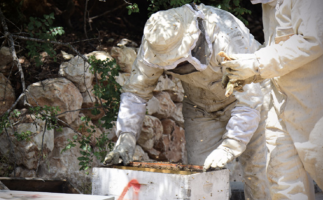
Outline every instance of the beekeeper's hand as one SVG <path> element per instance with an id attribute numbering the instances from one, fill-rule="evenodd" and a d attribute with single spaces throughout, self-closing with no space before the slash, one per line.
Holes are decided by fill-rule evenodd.
<path id="1" fill-rule="evenodd" d="M 247 84 L 251 82 L 259 82 L 259 72 L 258 70 L 260 65 L 258 60 L 254 54 L 233 54 L 235 55 L 230 55 L 231 61 L 222 61 L 221 65 L 226 68 L 227 73 L 230 80 L 235 80 L 240 81 L 238 80 L 244 81 L 248 80 L 248 81 L 244 83 Z"/>
<path id="2" fill-rule="evenodd" d="M 119 164 L 119 159 L 120 157 L 123 161 L 123 165 L 128 165 L 133 159 L 133 155 L 135 150 L 136 140 L 134 134 L 130 133 L 121 133 L 119 137 L 115 147 L 113 151 L 109 153 L 108 154 L 105 158 L 103 164 Z"/>
<path id="3" fill-rule="evenodd" d="M 220 148 L 216 149 L 212 152 L 211 153 L 206 159 L 204 163 L 204 165 L 203 170 L 205 171 L 211 167 L 214 168 L 223 168 L 227 163 L 231 161 L 235 158 L 234 155 L 222 149 L 218 149 Z"/>

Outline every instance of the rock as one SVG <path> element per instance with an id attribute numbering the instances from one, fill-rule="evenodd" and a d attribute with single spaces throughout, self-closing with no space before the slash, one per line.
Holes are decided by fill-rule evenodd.
<path id="1" fill-rule="evenodd" d="M 62 58 L 63 56 L 64 60 L 69 60 L 75 57 L 74 56 L 74 55 L 66 53 L 66 52 L 61 50 Z"/>
<path id="2" fill-rule="evenodd" d="M 122 48 L 127 47 L 138 47 L 138 44 L 135 42 L 131 40 L 124 38 L 118 42 L 117 46 Z"/>
<path id="3" fill-rule="evenodd" d="M 147 106 L 147 113 L 150 115 L 152 115 L 160 119 L 164 119 L 169 117 L 172 116 L 176 109 L 176 106 L 171 99 L 169 93 L 165 92 L 161 92 L 156 94 L 148 101 Z"/>
<path id="4" fill-rule="evenodd" d="M 89 58 L 91 56 L 96 56 L 94 57 L 98 60 L 102 60 L 103 61 L 108 59 L 110 62 L 113 58 L 108 52 L 104 51 L 94 51 L 88 54 L 85 54 L 85 56 Z M 98 80 L 101 80 L 102 79 L 101 74 L 103 73 L 98 73 L 97 76 Z M 117 65 L 112 66 L 114 67 Z"/>
<path id="5" fill-rule="evenodd" d="M 116 121 L 113 121 L 115 122 L 111 122 L 114 124 L 112 128 L 107 129 L 98 124 L 98 122 L 94 122 L 94 124 L 98 125 L 97 126 L 102 132 L 103 133 L 107 134 L 107 138 L 112 141 L 115 142 L 117 141 L 118 137 L 116 135 Z M 101 120 L 101 124 L 105 123 L 103 122 L 105 121 Z"/>
<path id="6" fill-rule="evenodd" d="M 182 103 L 175 103 L 176 107 L 175 110 L 170 117 L 170 119 L 174 120 L 176 123 L 178 125 L 183 128 L 184 128 L 184 119 L 182 111 L 183 105 Z"/>
<path id="7" fill-rule="evenodd" d="M 150 161 L 148 154 L 144 152 L 144 150 L 138 145 L 136 145 L 135 150 L 135 152 L 133 156 L 133 161 Z"/>
<path id="8" fill-rule="evenodd" d="M 77 159 L 83 155 L 80 152 L 79 144 L 76 142 L 76 146 L 69 149 L 67 151 L 61 152 L 68 144 L 68 139 L 73 140 L 73 137 L 76 133 L 71 129 L 66 127 L 60 132 L 55 132 L 54 149 L 45 161 L 40 165 L 39 170 L 39 177 L 46 178 L 50 178 L 52 179 L 57 178 L 62 179 L 66 179 L 83 192 L 87 187 L 91 185 L 91 171 L 90 169 L 88 176 L 85 171 L 80 171 L 79 160 Z M 98 166 L 99 162 L 98 163 L 95 159 L 92 166 Z"/>
<path id="9" fill-rule="evenodd" d="M 31 116 L 35 122 L 31 123 L 18 123 L 14 128 L 7 128 L 8 133 L 13 145 L 13 151 L 14 149 L 16 163 L 19 165 L 23 165 L 29 169 L 36 169 L 38 165 L 39 156 L 41 152 L 42 140 L 42 136 L 44 131 L 45 121 L 39 120 L 35 116 Z M 43 155 L 46 156 L 53 150 L 54 146 L 54 130 L 46 130 L 44 136 Z M 10 158 L 12 164 L 14 160 L 10 152 L 10 144 L 7 138 L 7 135 L 3 132 L 0 136 L 0 151 L 1 155 Z M 30 139 L 26 139 L 22 141 L 18 140 L 14 133 L 17 132 L 20 136 L 22 133 L 26 133 L 26 131 L 30 131 L 30 136 L 27 137 Z"/>
<path id="10" fill-rule="evenodd" d="M 88 90 L 88 92 L 81 93 L 83 98 L 82 108 L 88 108 L 95 107 L 97 103 L 98 105 L 99 103 L 95 97 L 94 93 L 93 92 L 93 86 L 91 86 Z M 105 115 L 104 110 L 103 108 L 99 108 L 100 112 L 100 113 L 96 115 L 92 114 L 92 110 L 94 109 L 89 109 L 81 110 L 80 112 L 91 118 L 93 120 L 97 120 L 101 118 Z M 102 102 L 106 102 L 103 100 L 102 98 Z"/>
<path id="11" fill-rule="evenodd" d="M 0 58 L 1 56 L 0 62 L 0 66 L 5 66 L 12 62 L 13 60 L 10 50 L 8 47 L 2 47 L 0 50 Z"/>
<path id="12" fill-rule="evenodd" d="M 90 131 L 94 131 L 96 132 L 92 133 L 91 140 L 91 144 L 94 145 L 95 145 L 97 141 L 96 138 L 99 138 L 102 134 L 101 130 L 90 121 L 86 125 L 86 121 L 82 121 L 81 118 L 86 116 L 82 113 L 80 113 L 77 119 L 71 123 L 70 122 L 70 126 L 74 129 L 78 131 L 83 135 L 87 137 L 91 134 L 86 130 L 90 129 Z"/>
<path id="13" fill-rule="evenodd" d="M 185 132 L 183 128 L 176 125 L 175 121 L 168 119 L 166 119 L 161 121 L 163 126 L 163 134 L 161 139 L 157 145 L 155 145 L 155 148 L 161 152 L 160 157 L 170 162 L 175 162 L 187 163 L 186 147 Z"/>
<path id="14" fill-rule="evenodd" d="M 70 81 L 64 78 L 54 78 L 48 79 L 43 81 L 34 83 L 28 86 L 27 101 L 33 106 L 37 106 L 37 103 L 40 106 L 58 106 L 60 110 L 58 114 L 63 113 L 65 114 L 59 115 L 59 118 L 69 124 L 75 120 L 78 116 L 79 112 L 78 110 L 80 109 L 82 105 L 83 99 L 81 94 L 74 84 Z M 74 111 L 72 112 L 65 112 L 67 111 Z"/>
<path id="15" fill-rule="evenodd" d="M 107 52 L 103 51 L 94 51 L 92 52 L 84 55 L 88 58 L 91 56 L 94 56 L 97 60 L 101 60 L 103 61 L 107 59 L 110 60 L 114 58 Z"/>
<path id="16" fill-rule="evenodd" d="M 0 74 L 0 116 L 6 112 L 12 105 L 15 101 L 16 100 L 15 96 L 15 92 L 11 85 L 10 81 L 1 73 Z"/>
<path id="17" fill-rule="evenodd" d="M 16 172 L 16 177 L 25 177 L 23 178 L 32 177 L 36 177 L 36 170 L 32 169 L 27 169 L 21 166 L 17 166 L 19 167 L 16 167 L 15 174 Z M 10 174 L 11 177 L 15 176 L 14 175 L 13 171 L 12 174 Z"/>
<path id="18" fill-rule="evenodd" d="M 158 143 L 162 135 L 163 129 L 162 125 L 159 119 L 155 117 L 147 115 L 146 115 L 144 120 L 143 122 L 143 126 L 140 135 L 139 139 L 137 140 L 137 144 L 141 146 L 148 154 L 150 158 L 157 159 L 158 159 L 160 152 L 155 149 L 154 150 L 154 145 Z"/>
<path id="19" fill-rule="evenodd" d="M 121 86 L 123 86 L 130 77 L 130 73 L 119 73 L 119 75 L 115 77 L 116 82 Z"/>
<path id="20" fill-rule="evenodd" d="M 84 62 L 84 61 L 81 57 L 77 56 L 73 58 L 68 62 L 63 62 L 60 66 L 59 75 L 65 77 L 69 80 L 73 82 L 75 85 L 80 91 L 81 92 L 85 92 L 87 88 L 90 88 L 92 84 L 94 77 L 94 75 L 90 72 L 89 68 L 90 66 L 89 64 Z"/>
<path id="21" fill-rule="evenodd" d="M 111 56 L 116 59 L 117 64 L 118 64 L 123 72 L 130 73 L 132 68 L 132 65 L 136 58 L 137 54 L 134 48 L 128 47 L 118 48 L 120 47 L 113 47 L 111 50 Z"/>
<path id="22" fill-rule="evenodd" d="M 165 74 L 165 75 L 159 77 L 157 85 L 155 89 L 154 88 L 154 92 L 160 92 L 164 91 L 169 93 L 171 98 L 174 102 L 182 102 L 184 98 L 184 90 L 181 81 L 177 78 L 174 77 L 170 75 Z"/>

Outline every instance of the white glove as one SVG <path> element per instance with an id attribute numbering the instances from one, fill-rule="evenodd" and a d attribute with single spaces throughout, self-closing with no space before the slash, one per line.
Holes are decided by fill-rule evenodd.
<path id="1" fill-rule="evenodd" d="M 227 163 L 231 161 L 235 158 L 234 155 L 222 149 L 219 149 L 217 148 L 206 158 L 203 169 L 205 171 L 211 167 L 214 168 L 223 168 Z"/>
<path id="2" fill-rule="evenodd" d="M 115 147 L 113 151 L 109 153 L 108 154 L 105 158 L 103 164 L 119 164 L 119 159 L 120 157 L 123 161 L 123 165 L 128 165 L 133 159 L 133 155 L 135 150 L 136 140 L 134 134 L 130 133 L 121 133 L 119 137 Z"/>
<path id="3" fill-rule="evenodd" d="M 219 146 L 213 151 L 209 154 L 205 161 L 203 169 L 205 171 L 211 167 L 214 168 L 223 168 L 226 164 L 230 162 L 243 153 L 246 148 L 246 144 L 244 142 L 240 142 L 234 139 L 227 138 L 222 141 L 222 142 L 220 146 Z"/>
<path id="4" fill-rule="evenodd" d="M 254 54 L 233 54 L 235 55 L 230 55 L 231 61 L 225 61 L 220 64 L 224 67 L 225 67 L 228 73 L 228 77 L 232 80 L 247 80 L 253 79 L 250 77 L 255 77 L 255 79 L 257 79 L 256 77 L 259 77 L 259 72 L 258 70 L 260 65 L 258 60 Z"/>

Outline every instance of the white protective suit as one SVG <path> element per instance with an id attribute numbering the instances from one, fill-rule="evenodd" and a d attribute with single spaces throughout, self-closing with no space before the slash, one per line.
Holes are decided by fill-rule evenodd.
<path id="1" fill-rule="evenodd" d="M 314 199 L 312 182 L 308 174 L 313 178 L 320 188 L 323 188 L 323 94 L 322 86 L 323 82 L 323 0 L 252 0 L 252 3 L 263 3 L 263 21 L 266 47 L 255 52 L 257 67 L 252 68 L 241 62 L 235 72 L 238 78 L 240 71 L 244 74 L 254 71 L 263 78 L 272 78 L 273 89 L 272 93 L 271 108 L 269 114 L 266 134 L 269 151 L 269 158 L 267 170 L 267 175 L 271 186 L 270 190 L 273 199 L 298 199 L 303 200 Z"/>
<path id="2" fill-rule="evenodd" d="M 226 54 L 241 53 L 253 53 L 258 49 L 260 44 L 255 40 L 243 23 L 228 12 L 212 7 L 201 4 L 197 6 L 198 12 L 192 6 L 187 4 L 181 7 L 155 13 L 150 17 L 145 26 L 143 40 L 136 59 L 132 67 L 131 76 L 122 89 L 121 102 L 117 123 L 117 135 L 131 133 L 138 139 L 145 112 L 145 103 L 153 96 L 152 92 L 156 86 L 159 76 L 166 73 L 181 79 L 187 97 L 184 101 L 183 112 L 185 120 L 185 127 L 186 145 L 189 164 L 203 165 L 204 161 L 216 149 L 220 149 L 232 156 L 231 160 L 239 156 L 243 168 L 245 184 L 245 193 L 246 199 L 257 199 L 261 200 L 270 199 L 267 189 L 265 172 L 266 158 L 265 135 L 265 118 L 267 110 L 263 108 L 263 90 L 268 92 L 268 87 L 261 88 L 259 84 L 252 84 L 244 86 L 244 92 L 235 92 L 231 97 L 225 97 L 225 89 L 221 88 L 222 69 L 219 64 L 223 59 L 216 54 L 223 50 Z"/>

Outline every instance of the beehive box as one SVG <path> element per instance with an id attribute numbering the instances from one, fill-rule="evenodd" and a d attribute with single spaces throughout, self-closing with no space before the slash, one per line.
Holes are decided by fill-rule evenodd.
<path id="1" fill-rule="evenodd" d="M 200 172 L 192 170 L 166 170 L 153 168 L 137 167 L 125 167 L 109 168 L 104 167 L 100 168 L 93 168 L 92 193 L 94 195 L 109 195 L 113 196 L 118 200 L 182 200 L 215 200 L 213 199 L 225 200 L 229 200 L 229 171 L 226 169 L 207 172 Z"/>

